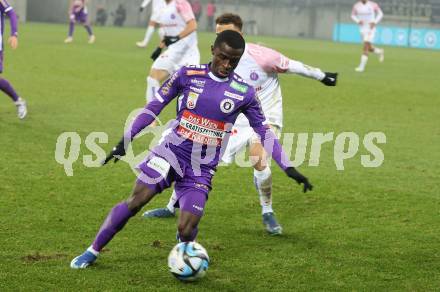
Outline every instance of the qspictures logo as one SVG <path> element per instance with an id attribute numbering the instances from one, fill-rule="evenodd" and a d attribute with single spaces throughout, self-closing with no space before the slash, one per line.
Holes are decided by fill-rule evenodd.
<path id="1" fill-rule="evenodd" d="M 377 168 L 383 165 L 386 158 L 381 146 L 388 142 L 385 133 L 378 131 L 370 132 L 363 134 L 348 131 L 338 133 L 334 132 L 322 133 L 284 133 L 280 141 L 291 165 L 295 167 L 303 166 L 318 167 L 323 159 L 323 147 L 327 149 L 331 147 L 332 159 L 336 170 L 341 171 L 346 170 L 345 162 L 356 159 L 364 168 Z M 76 131 L 61 133 L 57 138 L 55 150 L 55 160 L 62 165 L 67 176 L 74 176 L 74 163 L 81 163 L 87 167 L 100 167 L 111 147 L 108 146 L 109 136 L 104 132 L 93 132 L 82 138 Z M 140 153 L 134 153 L 130 141 L 126 141 L 126 155 L 117 158 L 129 165 L 135 175 L 139 175 L 138 167 L 155 146 L 165 141 L 178 147 L 185 139 L 177 134 L 173 129 L 178 129 L 179 122 L 175 120 L 170 120 L 164 126 L 156 116 L 157 127 L 146 127 L 137 137 L 148 135 L 152 137 L 149 145 Z M 191 165 L 194 174 L 200 173 L 201 164 L 207 164 L 216 159 L 216 151 L 207 151 L 201 158 L 202 146 L 195 142 L 191 152 Z M 257 159 L 246 154 L 246 151 L 238 151 L 234 156 L 233 163 L 240 167 L 252 167 Z M 133 125 L 134 118 L 142 111 L 147 114 L 155 115 L 144 109 L 139 109 L 130 113 L 125 123 L 124 132 L 129 133 Z M 178 172 L 182 172 L 176 156 L 171 151 L 162 155 L 170 166 Z M 228 152 L 228 140 L 224 139 L 222 143 L 216 144 L 221 147 L 220 153 Z M 273 149 L 273 141 L 264 141 L 265 149 Z M 84 155 L 80 158 L 81 148 L 87 148 Z M 241 139 L 240 134 L 229 139 Z M 220 163 L 220 168 L 230 164 Z M 160 171 L 167 167 L 160 165 Z M 234 127 L 230 132 L 234 133 Z M 327 156 L 329 151 L 325 151 Z M 325 160 L 329 160 L 326 155 Z M 136 143 L 136 139 L 132 142 Z"/>

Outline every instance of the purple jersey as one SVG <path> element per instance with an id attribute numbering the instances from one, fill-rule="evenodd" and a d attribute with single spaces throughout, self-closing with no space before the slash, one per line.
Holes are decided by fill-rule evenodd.
<path id="1" fill-rule="evenodd" d="M 263 141 L 272 141 L 269 151 L 280 166 L 284 169 L 289 166 L 280 146 L 274 135 L 265 124 L 265 119 L 258 101 L 255 97 L 255 90 L 234 73 L 228 78 L 221 79 L 215 76 L 209 69 L 209 65 L 192 66 L 184 67 L 177 71 L 162 85 L 154 99 L 145 107 L 148 112 L 158 115 L 164 107 L 178 96 L 177 117 L 171 127 L 172 131 L 164 138 L 165 142 L 153 149 L 152 152 L 161 155 L 160 151 L 167 147 L 176 155 L 178 160 L 187 166 L 200 166 L 202 174 L 204 173 L 213 175 L 222 153 L 226 146 L 233 125 L 239 114 L 243 113 L 248 119 L 255 132 L 259 134 Z M 141 113 L 134 121 L 129 133 L 126 133 L 126 137 L 131 139 L 152 122 L 154 118 L 151 114 Z"/>
<path id="2" fill-rule="evenodd" d="M 11 31 L 11 35 L 15 36 L 18 34 L 17 29 L 17 18 L 15 13 L 13 9 L 6 0 L 0 0 L 0 15 L 1 19 L 0 21 L 1 29 L 0 44 L 1 42 L 0 49 L 1 50 L 3 50 L 4 41 L 3 39 L 4 29 L 4 25 L 5 15 L 7 15 L 10 19 Z"/>
<path id="3" fill-rule="evenodd" d="M 87 8 L 85 4 L 85 0 L 74 0 L 72 4 L 71 11 L 71 19 L 81 23 L 83 23 L 87 22 L 88 12 Z"/>

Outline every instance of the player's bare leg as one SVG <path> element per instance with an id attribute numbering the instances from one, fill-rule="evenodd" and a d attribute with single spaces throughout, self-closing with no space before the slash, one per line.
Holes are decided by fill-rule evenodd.
<path id="1" fill-rule="evenodd" d="M 370 42 L 369 48 L 369 52 L 372 53 L 377 54 L 378 56 L 379 62 L 384 62 L 384 49 L 373 46 Z"/>
<path id="2" fill-rule="evenodd" d="M 263 147 L 260 143 L 252 143 L 249 148 L 251 160 L 254 166 L 254 183 L 260 198 L 260 204 L 262 208 L 263 223 L 265 227 L 269 234 L 274 235 L 278 235 L 282 233 L 282 228 L 276 220 L 272 205 L 272 175 L 270 167 L 268 165 L 268 159 L 267 154 Z"/>
<path id="3" fill-rule="evenodd" d="M 191 213 L 187 211 L 181 211 L 179 216 L 178 225 L 178 239 L 183 242 L 188 241 L 194 241 L 197 235 L 198 231 L 198 227 L 197 227 L 200 221 L 201 217 Z"/>
<path id="4" fill-rule="evenodd" d="M 146 80 L 147 82 L 146 99 L 147 103 L 151 101 L 154 97 L 157 91 L 160 87 L 161 83 L 169 77 L 169 72 L 165 70 L 160 70 L 152 68 L 149 75 Z M 153 127 L 156 125 L 156 121 L 152 122 L 149 127 Z"/>
<path id="5" fill-rule="evenodd" d="M 99 230 L 93 243 L 84 253 L 72 260 L 70 267 L 76 269 L 81 269 L 86 268 L 94 262 L 95 262 L 100 252 L 125 225 L 132 216 L 133 216 L 157 194 L 157 192 L 149 188 L 145 185 L 137 182 L 129 198 L 113 207 Z"/>

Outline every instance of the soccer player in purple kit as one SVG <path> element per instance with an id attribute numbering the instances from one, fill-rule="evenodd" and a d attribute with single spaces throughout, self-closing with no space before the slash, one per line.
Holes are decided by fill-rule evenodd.
<path id="1" fill-rule="evenodd" d="M 4 31 L 4 21 L 5 15 L 9 17 L 11 29 L 11 34 L 8 41 L 12 49 L 16 49 L 18 46 L 18 32 L 17 17 L 13 9 L 6 0 L 0 0 L 1 31 L 0 40 L 1 44 L 0 49 L 0 73 L 3 73 L 4 47 L 3 37 Z M 20 97 L 12 86 L 7 80 L 0 76 L 0 90 L 6 94 L 11 97 L 17 108 L 17 114 L 20 119 L 24 119 L 27 114 L 26 102 Z"/>
<path id="2" fill-rule="evenodd" d="M 93 44 L 96 40 L 95 36 L 92 31 L 92 29 L 88 20 L 88 10 L 86 5 L 88 0 L 70 0 L 69 11 L 69 19 L 70 17 L 68 37 L 64 41 L 65 43 L 69 43 L 73 42 L 73 35 L 76 22 L 83 24 L 89 36 L 89 41 L 88 39 L 89 44 Z"/>
<path id="3" fill-rule="evenodd" d="M 303 185 L 304 192 L 312 190 L 312 186 L 305 177 L 292 167 L 277 138 L 268 126 L 253 88 L 247 84 L 233 72 L 244 52 L 245 42 L 241 34 L 235 31 L 225 30 L 218 35 L 211 49 L 213 57 L 212 62 L 206 65 L 186 66 L 175 72 L 159 89 L 154 99 L 147 104 L 143 112 L 138 115 L 124 135 L 122 139 L 105 160 L 104 164 L 115 158 L 115 162 L 125 154 L 126 144 L 151 123 L 167 104 L 179 96 L 176 120 L 170 123 L 170 129 L 159 145 L 155 147 L 147 157 L 138 167 L 140 172 L 131 195 L 127 200 L 118 204 L 112 209 L 98 232 L 92 245 L 82 254 L 71 261 L 70 268 L 83 269 L 95 262 L 101 250 L 128 221 L 134 215 L 156 195 L 168 188 L 174 183 L 180 209 L 178 224 L 178 239 L 183 242 L 196 240 L 198 228 L 211 187 L 211 182 L 237 116 L 242 112 L 249 120 L 251 126 L 259 136 L 266 150 L 290 178 Z"/>

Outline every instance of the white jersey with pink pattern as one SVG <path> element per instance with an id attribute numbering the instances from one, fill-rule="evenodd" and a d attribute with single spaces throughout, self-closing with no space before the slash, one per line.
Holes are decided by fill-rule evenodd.
<path id="1" fill-rule="evenodd" d="M 245 51 L 235 71 L 241 77 L 256 90 L 256 94 L 261 104 L 264 113 L 269 124 L 282 128 L 283 124 L 282 97 L 278 73 L 292 73 L 299 74 L 303 76 L 319 80 L 323 79 L 325 75 L 321 70 L 311 67 L 290 59 L 276 51 L 256 44 L 248 43 L 246 46 Z M 236 120 L 235 126 L 247 126 L 249 123 L 246 118 L 242 115 Z"/>
<path id="2" fill-rule="evenodd" d="M 160 15 L 157 20 L 165 36 L 176 36 L 180 34 L 185 28 L 187 24 L 190 20 L 195 19 L 195 17 L 191 7 L 187 0 L 172 0 L 171 2 L 165 3 L 166 5 L 161 11 Z M 187 46 L 192 46 L 197 45 L 197 32 L 192 33 L 178 42 L 185 42 Z"/>
<path id="3" fill-rule="evenodd" d="M 383 12 L 377 3 L 372 1 L 368 1 L 364 3 L 360 1 L 353 6 L 351 18 L 357 23 L 362 22 L 362 27 L 366 29 L 370 29 L 370 23 L 378 24 L 381 20 L 383 16 Z"/>

